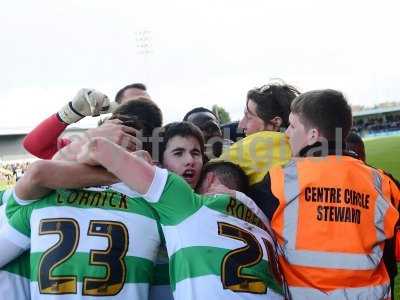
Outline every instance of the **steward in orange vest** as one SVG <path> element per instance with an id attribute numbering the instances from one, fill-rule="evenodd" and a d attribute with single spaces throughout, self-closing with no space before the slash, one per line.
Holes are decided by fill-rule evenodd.
<path id="1" fill-rule="evenodd" d="M 295 299 L 322 299 L 325 293 L 335 299 L 384 299 L 390 297 L 390 281 L 382 259 L 383 249 L 385 240 L 391 238 L 398 218 L 398 211 L 391 205 L 388 195 L 383 194 L 384 178 L 376 169 L 368 167 L 359 160 L 345 156 L 329 156 L 321 158 L 300 158 L 292 160 L 285 168 L 278 167 L 270 170 L 271 184 L 271 191 L 279 200 L 278 208 L 274 214 L 271 224 L 284 251 L 284 256 L 281 257 L 281 266 L 291 291 Z"/>
<path id="2" fill-rule="evenodd" d="M 292 299 L 355 299 L 391 299 L 390 281 L 382 258 L 385 240 L 392 237 L 398 217 L 397 209 L 392 205 L 388 191 L 388 177 L 345 152 L 342 144 L 351 126 L 351 109 L 341 92 L 331 90 L 305 92 L 293 101 L 289 127 L 287 133 L 294 158 L 285 166 L 276 166 L 271 169 L 261 184 L 257 184 L 256 193 L 252 195 L 263 211 L 267 211 L 271 217 L 271 224 L 281 248 L 280 261 L 282 271 L 288 283 Z"/>

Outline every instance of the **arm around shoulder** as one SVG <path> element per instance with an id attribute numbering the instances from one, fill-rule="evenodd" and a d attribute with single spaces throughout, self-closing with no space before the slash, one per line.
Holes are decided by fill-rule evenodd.
<path id="1" fill-rule="evenodd" d="M 86 144 L 78 155 L 78 161 L 93 165 L 99 164 L 105 167 L 108 171 L 112 173 L 138 193 L 142 194 L 146 194 L 150 187 L 154 177 L 156 168 L 147 162 L 142 158 L 126 151 L 126 150 L 114 143 L 104 138 L 94 138 Z"/>
<path id="2" fill-rule="evenodd" d="M 22 143 L 25 149 L 36 157 L 44 159 L 51 159 L 58 149 L 58 140 L 60 136 L 67 126 L 68 124 L 63 123 L 58 117 L 56 113 L 42 122 L 29 133 L 24 139 Z"/>
<path id="3" fill-rule="evenodd" d="M 79 188 L 100 185 L 108 185 L 116 182 L 117 178 L 112 174 L 108 172 L 103 168 L 90 166 L 75 162 L 53 161 L 42 160 L 33 163 L 21 179 L 17 183 L 15 187 L 15 192 L 17 197 L 24 200 L 34 200 L 45 196 L 55 189 L 62 188 Z"/>

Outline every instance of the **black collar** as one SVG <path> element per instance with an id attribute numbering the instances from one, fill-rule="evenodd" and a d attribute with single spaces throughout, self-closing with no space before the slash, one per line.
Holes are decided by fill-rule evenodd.
<path id="1" fill-rule="evenodd" d="M 331 155 L 348 156 L 359 159 L 358 155 L 355 152 L 346 150 L 346 146 L 345 143 L 339 144 L 337 142 L 333 141 L 328 141 L 328 145 L 327 149 L 323 145 L 321 142 L 317 142 L 311 145 L 309 145 L 300 150 L 299 155 L 299 157 L 319 157 Z"/>

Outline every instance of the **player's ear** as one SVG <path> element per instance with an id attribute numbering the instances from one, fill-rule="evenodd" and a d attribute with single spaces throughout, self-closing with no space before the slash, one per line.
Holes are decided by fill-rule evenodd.
<path id="1" fill-rule="evenodd" d="M 208 191 L 208 190 L 215 180 L 215 176 L 214 172 L 207 172 L 207 173 L 199 184 L 197 188 L 197 192 L 201 194 L 207 193 Z"/>
<path id="2" fill-rule="evenodd" d="M 306 144 L 311 145 L 315 143 L 315 142 L 319 141 L 320 137 L 320 131 L 316 128 L 310 128 L 307 133 L 307 137 L 308 143 Z"/>
<path id="3" fill-rule="evenodd" d="M 204 181 L 205 179 L 207 188 L 212 185 L 215 180 L 215 176 L 214 172 L 208 172 L 206 175 Z"/>

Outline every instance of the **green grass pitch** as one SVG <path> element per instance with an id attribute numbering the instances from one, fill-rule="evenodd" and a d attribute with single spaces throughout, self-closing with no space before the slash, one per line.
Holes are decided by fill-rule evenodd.
<path id="1" fill-rule="evenodd" d="M 400 135 L 395 136 L 391 136 L 387 137 L 376 138 L 365 140 L 366 153 L 367 163 L 372 166 L 382 169 L 392 174 L 395 178 L 400 179 Z"/>

